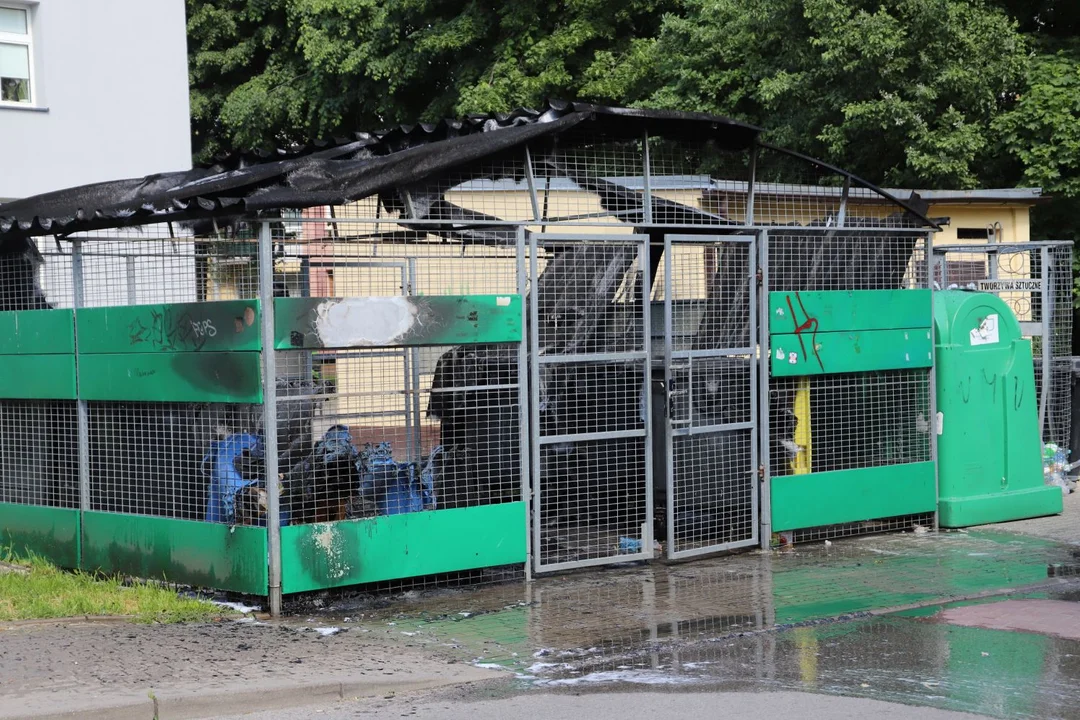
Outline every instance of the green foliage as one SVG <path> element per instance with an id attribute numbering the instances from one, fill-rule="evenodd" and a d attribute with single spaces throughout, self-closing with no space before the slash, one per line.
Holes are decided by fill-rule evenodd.
<path id="1" fill-rule="evenodd" d="M 392 3 L 367 0 L 187 0 L 194 145 L 198 161 L 230 149 L 269 146 L 350 131 L 539 103 L 548 96 L 575 97 L 598 51 L 623 53 L 636 38 L 654 35 L 664 12 L 676 8 L 676 0 L 529 0 L 503 4 L 469 0 L 402 0 Z"/>
<path id="2" fill-rule="evenodd" d="M 1019 96 L 1013 108 L 995 119 L 994 128 L 1001 133 L 1006 149 L 1021 161 L 1023 169 L 1022 182 L 1041 187 L 1053 194 L 1063 197 L 1080 198 L 1080 45 L 1073 52 L 1061 51 L 1032 58 L 1029 67 L 1026 90 Z"/>
<path id="3" fill-rule="evenodd" d="M 752 121 L 768 129 L 771 141 L 835 162 L 871 180 L 900 185 L 971 187 L 980 182 L 980 170 L 995 144 L 986 127 L 1020 85 L 1026 61 L 1026 44 L 1007 15 L 982 3 L 963 0 L 901 0 L 887 4 L 855 0 L 688 0 L 685 15 L 666 17 L 656 42 L 634 44 L 634 53 L 617 60 L 606 58 L 609 72 L 587 88 L 625 96 L 650 105 L 720 113 Z"/>
<path id="4" fill-rule="evenodd" d="M 714 112 L 764 126 L 769 141 L 818 156 L 881 184 L 923 187 L 1038 185 L 1068 201 L 1080 195 L 1080 4 L 1074 0 L 556 0 L 492 3 L 470 0 L 187 0 L 194 145 L 199 161 L 222 151 L 276 145 L 405 122 L 536 105 L 549 97 Z M 1037 232 L 1066 238 L 1080 233 L 1079 200 L 1035 217 Z"/>

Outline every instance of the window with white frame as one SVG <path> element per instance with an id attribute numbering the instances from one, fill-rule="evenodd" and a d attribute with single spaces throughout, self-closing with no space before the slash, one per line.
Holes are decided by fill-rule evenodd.
<path id="1" fill-rule="evenodd" d="M 32 104 L 33 100 L 32 72 L 33 54 L 30 13 L 28 7 L 0 4 L 0 105 L 13 103 L 24 104 Z"/>

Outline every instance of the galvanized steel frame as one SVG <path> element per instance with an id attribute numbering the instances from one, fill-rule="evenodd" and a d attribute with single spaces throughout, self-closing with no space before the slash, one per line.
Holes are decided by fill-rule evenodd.
<path id="1" fill-rule="evenodd" d="M 750 396 L 750 419 L 745 422 L 693 427 L 692 412 L 688 427 L 676 429 L 670 412 L 671 402 L 665 402 L 665 443 L 667 500 L 666 507 L 667 520 L 666 557 L 671 560 L 684 559 L 716 552 L 753 546 L 759 542 L 760 523 L 758 522 L 760 501 L 756 486 L 760 453 L 758 420 L 760 415 L 757 377 L 760 370 L 761 360 L 754 342 L 754 331 L 758 319 L 756 271 L 758 263 L 755 235 L 699 235 L 667 234 L 664 238 L 664 353 L 665 391 L 671 396 L 673 361 L 683 359 L 688 360 L 692 368 L 694 358 L 705 358 L 729 355 L 747 355 L 750 359 L 750 372 L 748 392 Z M 734 431 L 749 430 L 751 434 L 751 462 L 747 472 L 747 481 L 751 490 L 752 536 L 744 540 L 712 544 L 684 550 L 677 550 L 676 536 L 677 528 L 675 512 L 676 483 L 675 462 L 675 437 Z M 705 244 L 727 243 L 747 245 L 748 249 L 748 264 L 747 268 L 749 324 L 749 346 L 737 348 L 715 348 L 692 350 L 675 350 L 672 336 L 673 324 L 674 279 L 672 269 L 673 247 L 677 244 Z"/>
<path id="2" fill-rule="evenodd" d="M 529 373 L 530 477 L 532 482 L 531 541 L 532 571 L 542 573 L 653 558 L 653 481 L 651 435 L 649 421 L 653 413 L 649 379 L 651 353 L 649 349 L 650 323 L 649 289 L 651 285 L 648 260 L 649 236 L 634 234 L 587 234 L 532 233 L 529 239 L 529 278 L 531 282 L 528 305 L 529 323 Z M 561 443 L 623 439 L 641 437 L 644 447 L 644 488 L 645 518 L 641 528 L 641 547 L 639 552 L 617 552 L 607 556 L 552 563 L 545 563 L 539 550 L 543 541 L 543 474 L 541 468 L 541 446 Z M 538 256 L 541 245 L 550 242 L 565 244 L 589 244 L 602 243 L 637 246 L 637 258 L 643 289 L 642 301 L 643 346 L 641 350 L 628 352 L 541 356 L 539 342 L 539 300 L 535 283 L 539 276 Z M 640 361 L 644 367 L 643 386 L 645 420 L 640 430 L 612 431 L 542 437 L 540 419 L 540 387 L 542 366 L 576 362 L 594 362 L 599 361 Z"/>

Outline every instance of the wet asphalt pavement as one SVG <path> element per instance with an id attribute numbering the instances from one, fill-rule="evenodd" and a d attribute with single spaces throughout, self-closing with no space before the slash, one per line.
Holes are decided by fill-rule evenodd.
<path id="1" fill-rule="evenodd" d="M 507 693 L 608 692 L 614 690 L 809 692 L 1009 718 L 1080 718 L 1080 559 L 1076 547 L 1000 532 L 956 532 L 922 536 L 909 534 L 868 537 L 800 547 L 784 552 L 758 552 L 679 565 L 646 564 L 469 590 L 418 590 L 399 596 L 390 608 L 375 607 L 368 598 L 329 595 L 315 601 L 323 606 L 318 614 L 291 620 L 354 628 L 456 661 L 505 670 Z M 1037 619 L 1034 632 L 993 628 L 995 620 L 963 609 L 1005 600 L 1016 602 L 1010 612 Z"/>

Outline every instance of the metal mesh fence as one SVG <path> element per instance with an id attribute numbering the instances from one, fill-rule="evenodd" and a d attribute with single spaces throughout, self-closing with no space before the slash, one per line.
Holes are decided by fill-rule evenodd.
<path id="1" fill-rule="evenodd" d="M 291 524 L 370 517 L 410 511 L 459 508 L 521 500 L 520 406 L 517 344 L 367 347 L 353 338 L 325 338 L 326 348 L 278 350 L 277 376 L 286 390 L 278 396 L 278 439 L 283 515 Z M 435 225 L 412 230 L 395 217 L 376 224 L 353 221 L 339 208 L 334 218 L 302 219 L 275 232 L 275 294 L 296 298 L 318 298 L 510 294 L 519 292 L 517 233 L 487 226 L 463 233 Z M 409 192 L 413 204 L 426 191 Z"/>
<path id="2" fill-rule="evenodd" d="M 6 400 L 0 403 L 0 502 L 69 508 L 78 507 L 78 477 L 75 403 L 65 401 Z"/>
<path id="3" fill-rule="evenodd" d="M 647 429 L 651 401 L 646 392 L 648 318 L 645 308 L 648 268 L 645 245 L 640 236 L 629 242 L 620 236 L 593 239 L 585 235 L 532 236 L 529 287 L 532 413 L 534 440 L 532 466 L 536 536 L 534 548 L 538 569 L 553 569 L 608 562 L 621 554 L 631 557 L 652 556 L 649 499 L 651 473 Z"/>
<path id="4" fill-rule="evenodd" d="M 775 148 L 732 152 L 715 143 L 598 134 L 584 124 L 573 132 L 504 150 L 434 176 L 414 167 L 397 186 L 339 206 L 276 211 L 259 220 L 224 218 L 140 226 L 8 244 L 0 258 L 0 311 L 72 307 L 77 326 L 90 310 L 217 301 L 401 298 L 413 302 L 442 296 L 523 295 L 529 313 L 528 362 L 515 342 L 460 344 L 444 335 L 404 344 L 328 336 L 311 345 L 305 330 L 321 310 L 312 303 L 281 321 L 293 329 L 269 357 L 248 345 L 243 373 L 230 361 L 183 380 L 200 401 L 179 401 L 151 388 L 137 399 L 113 387 L 88 393 L 82 345 L 95 338 L 75 335 L 80 400 L 0 400 L 0 498 L 113 512 L 246 525 L 267 523 L 267 427 L 275 426 L 282 523 L 298 525 L 419 510 L 467 508 L 523 500 L 523 476 L 531 480 L 535 568 L 547 570 L 654 557 L 654 535 L 667 541 L 670 558 L 745 545 L 757 537 L 758 412 L 768 411 L 779 438 L 764 460 L 783 465 L 786 389 L 780 381 L 759 410 L 756 243 L 762 227 L 770 228 L 767 290 L 925 288 L 922 236 L 903 230 L 919 224 L 917 216 L 834 169 Z M 925 374 L 898 372 L 814 380 L 814 437 L 822 467 L 861 467 L 927 456 L 920 424 L 927 406 Z M 197 354 L 211 338 L 228 335 L 234 323 L 166 310 L 125 328 L 133 353 Z M 258 381 L 245 398 L 208 394 L 204 381 L 240 374 Z M 260 334 L 253 303 L 235 318 L 236 330 Z M 271 267 L 260 267 L 260 229 L 268 223 Z M 277 417 L 266 419 L 261 399 L 274 395 Z M 90 495 L 79 498 L 80 469 Z M 698 236 L 673 240 L 668 231 Z"/>
<path id="5" fill-rule="evenodd" d="M 941 289 L 964 289 L 995 293 L 1010 308 L 1021 325 L 1021 333 L 1032 341 L 1035 378 L 1043 440 L 1067 449 L 1071 441 L 1071 365 L 1073 308 L 1071 243 L 1032 242 L 1019 245 L 970 243 L 935 247 L 934 281 Z"/>
<path id="6" fill-rule="evenodd" d="M 665 313 L 661 331 L 665 346 L 664 356 L 668 444 L 663 451 L 671 458 L 662 476 L 668 480 L 660 504 L 666 509 L 668 556 L 677 558 L 756 542 L 757 486 L 756 416 L 756 354 L 752 339 L 756 313 L 755 288 L 756 254 L 750 238 L 713 239 L 693 236 L 671 236 L 666 244 L 662 292 Z"/>
<path id="7" fill-rule="evenodd" d="M 932 459 L 931 413 L 931 368 L 861 372 L 836 372 L 800 377 L 770 377 L 768 383 L 768 471 L 771 477 L 876 467 L 928 461 Z M 806 232 L 773 231 L 768 236 L 766 290 L 797 292 L 821 290 L 901 290 L 927 287 L 926 234 L 855 229 Z M 907 527 L 920 520 L 905 517 L 799 530 L 791 536 L 798 540 L 847 535 Z M 801 333 L 802 317 L 769 317 L 768 330 L 772 333 Z M 802 353 L 816 352 L 816 334 L 809 335 Z M 910 331 L 926 333 L 928 342 L 932 340 L 928 329 Z M 930 327 L 929 308 L 924 322 Z"/>

